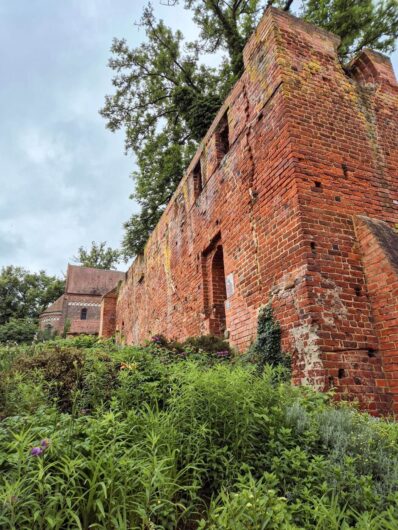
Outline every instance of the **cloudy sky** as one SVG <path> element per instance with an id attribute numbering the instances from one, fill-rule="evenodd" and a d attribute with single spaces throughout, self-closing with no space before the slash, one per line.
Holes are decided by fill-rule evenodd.
<path id="1" fill-rule="evenodd" d="M 133 157 L 124 155 L 123 133 L 113 134 L 105 129 L 105 121 L 97 114 L 103 103 L 104 95 L 111 92 L 111 72 L 106 66 L 113 37 L 126 37 L 131 45 L 138 45 L 145 35 L 134 24 L 140 17 L 145 0 L 0 0 L 0 257 L 0 265 L 20 265 L 32 270 L 44 269 L 60 276 L 80 245 L 89 246 L 91 241 L 106 241 L 113 246 L 118 247 L 123 233 L 122 224 L 132 213 L 135 204 L 128 198 L 133 188 L 129 176 L 134 164 Z M 179 27 L 191 37 L 195 29 L 182 9 L 161 6 L 159 0 L 152 0 L 156 13 L 174 28 Z M 394 53 L 393 62 L 398 73 L 398 54 Z"/>
<path id="2" fill-rule="evenodd" d="M 132 45 L 137 45 L 145 35 L 134 24 L 140 17 L 145 0 L 0 0 L 0 241 L 0 266 L 11 264 L 24 266 L 31 270 L 43 270 L 60 275 L 80 245 L 89 246 L 91 241 L 106 241 L 113 246 L 118 247 L 123 233 L 122 224 L 132 213 L 135 204 L 128 198 L 132 190 L 132 181 L 129 177 L 134 165 L 133 157 L 124 155 L 123 133 L 113 134 L 105 128 L 105 121 L 98 113 L 106 93 L 111 93 L 111 71 L 106 67 L 113 36 L 126 37 Z M 162 7 L 157 0 L 153 4 L 158 12 L 174 28 L 181 23 L 181 9 Z"/>

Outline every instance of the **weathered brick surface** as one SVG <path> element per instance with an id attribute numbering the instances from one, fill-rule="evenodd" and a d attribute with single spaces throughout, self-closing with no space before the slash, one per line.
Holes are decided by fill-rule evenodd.
<path id="1" fill-rule="evenodd" d="M 116 318 L 116 312 L 117 292 L 116 288 L 103 296 L 101 306 L 100 324 L 99 333 L 100 337 L 108 338 L 115 334 Z"/>
<path id="2" fill-rule="evenodd" d="M 390 390 L 394 412 L 398 415 L 398 234 L 388 224 L 381 221 L 376 221 L 360 215 L 356 220 L 356 231 L 358 240 L 360 244 L 368 292 L 371 303 L 375 331 L 377 335 L 383 371 L 383 377 L 376 380 L 376 386 Z"/>
<path id="3" fill-rule="evenodd" d="M 130 269 L 118 295 L 115 330 L 122 334 L 127 342 L 140 342 L 156 333 L 181 339 L 191 335 L 226 332 L 232 344 L 243 351 L 255 336 L 258 307 L 271 301 L 281 326 L 284 349 L 292 353 L 294 382 L 311 384 L 322 389 L 336 387 L 340 395 L 360 399 L 369 410 L 379 412 L 389 409 L 391 387 L 379 382 L 384 380 L 383 348 L 372 310 L 373 299 L 368 292 L 362 254 L 355 230 L 355 220 L 359 214 L 384 221 L 392 227 L 398 220 L 398 87 L 389 60 L 374 52 L 363 52 L 351 66 L 350 76 L 343 70 L 337 58 L 338 38 L 289 15 L 269 8 L 244 51 L 245 70 L 218 114 L 141 256 Z M 228 124 L 229 150 L 224 157 L 226 119 Z M 200 160 L 203 187 L 198 185 L 197 170 Z"/>

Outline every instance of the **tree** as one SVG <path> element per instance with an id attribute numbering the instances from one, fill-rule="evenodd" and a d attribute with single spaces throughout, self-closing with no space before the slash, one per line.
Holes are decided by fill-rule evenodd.
<path id="1" fill-rule="evenodd" d="M 98 243 L 93 241 L 90 249 L 86 250 L 83 246 L 78 249 L 78 255 L 73 258 L 74 261 L 82 266 L 108 270 L 115 269 L 121 258 L 121 254 L 119 250 L 113 249 L 110 247 L 106 247 L 106 241 Z"/>
<path id="2" fill-rule="evenodd" d="M 142 211 L 126 221 L 123 248 L 126 257 L 141 253 L 148 236 L 155 226 L 201 139 L 206 132 L 223 100 L 243 69 L 243 48 L 267 5 L 273 5 L 289 11 L 294 3 L 290 0 L 164 0 L 170 7 L 182 3 L 191 14 L 199 29 L 199 38 L 194 42 L 185 42 L 181 31 L 174 32 L 161 21 L 156 21 L 151 7 L 145 8 L 140 24 L 146 31 L 146 42 L 131 50 L 125 40 L 114 40 L 109 65 L 113 72 L 114 95 L 107 95 L 101 113 L 111 131 L 125 128 L 125 149 L 135 153 L 138 169 L 132 174 L 136 189 L 130 197 L 138 201 Z M 342 41 L 339 51 L 342 62 L 346 62 L 365 45 L 384 52 L 392 52 L 398 33 L 398 0 L 384 0 L 376 2 L 369 0 L 303 0 L 299 16 L 339 35 Z M 225 53 L 217 68 L 210 68 L 202 63 L 204 54 Z"/>
<path id="3" fill-rule="evenodd" d="M 339 55 L 343 63 L 347 62 L 357 53 L 365 47 L 388 53 L 394 51 L 396 39 L 398 38 L 398 0 L 384 0 L 376 2 L 372 0 L 306 0 L 303 5 L 302 16 L 308 21 L 340 36 L 341 42 L 339 49 Z"/>
<path id="4" fill-rule="evenodd" d="M 32 273 L 21 267 L 8 266 L 1 269 L 0 278 L 0 325 L 8 322 L 11 318 L 18 319 L 35 319 L 48 305 L 56 300 L 64 291 L 64 281 L 56 277 L 47 275 L 43 270 L 38 273 Z"/>
<path id="5" fill-rule="evenodd" d="M 226 93 L 228 83 L 220 78 L 218 72 L 199 63 L 199 47 L 194 43 L 188 43 L 184 51 L 182 33 L 173 31 L 155 20 L 151 8 L 145 8 L 141 23 L 147 34 L 147 41 L 136 49 L 130 50 L 125 40 L 114 40 L 112 47 L 113 56 L 109 63 L 115 74 L 113 82 L 117 92 L 112 96 L 107 96 L 101 113 L 107 121 L 107 127 L 114 131 L 122 127 L 126 129 L 125 151 L 133 150 L 136 154 L 138 170 L 132 174 L 135 184 L 135 193 L 130 197 L 137 200 L 142 209 L 141 214 L 135 215 L 125 224 L 126 232 L 123 247 L 126 255 L 138 254 L 142 249 L 149 232 L 153 229 L 179 181 L 200 140 L 209 126 Z"/>
<path id="6" fill-rule="evenodd" d="M 28 343 L 32 342 L 38 331 L 37 321 L 33 319 L 27 318 L 22 318 L 18 319 L 12 318 L 9 321 L 1 325 L 0 326 L 0 343 L 10 342 L 23 343 Z"/>

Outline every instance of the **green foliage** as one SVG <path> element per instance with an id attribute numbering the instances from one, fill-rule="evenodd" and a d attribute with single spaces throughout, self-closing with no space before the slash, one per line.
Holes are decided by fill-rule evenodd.
<path id="1" fill-rule="evenodd" d="M 53 276 L 49 276 L 43 271 L 36 273 L 32 273 L 20 267 L 8 266 L 2 268 L 0 274 L 0 325 L 8 322 L 11 318 L 18 319 L 35 319 L 48 305 L 56 300 L 64 292 L 64 281 Z"/>
<path id="2" fill-rule="evenodd" d="M 362 49 L 366 47 L 388 53 L 395 50 L 395 42 L 398 36 L 398 4 L 396 0 L 384 0 L 376 2 L 369 0 L 307 0 L 303 2 L 302 15 L 306 20 L 327 30 L 341 37 L 341 44 L 339 48 L 339 54 L 343 62 L 346 62 Z"/>
<path id="3" fill-rule="evenodd" d="M 107 126 L 112 132 L 124 127 L 126 151 L 134 150 L 138 168 L 133 174 L 135 190 L 131 196 L 141 207 L 140 213 L 133 215 L 125 224 L 123 251 L 127 257 L 142 253 L 148 236 L 154 228 L 179 182 L 199 142 L 205 134 L 228 92 L 243 71 L 243 48 L 267 5 L 273 5 L 287 11 L 291 8 L 292 0 L 233 0 L 229 2 L 222 0 L 168 0 L 168 5 L 183 4 L 199 29 L 199 38 L 194 42 L 186 42 L 181 31 L 174 32 L 161 21 L 157 21 L 150 6 L 144 9 L 141 24 L 146 34 L 146 42 L 131 50 L 125 40 L 114 39 L 109 65 L 113 72 L 114 94 L 106 96 L 104 108 L 100 111 L 107 122 Z M 396 0 L 386 0 L 375 2 L 371 0 L 304 0 L 299 15 L 303 18 L 339 35 L 343 39 L 339 51 L 343 63 L 365 46 L 386 52 L 393 51 L 398 32 L 398 6 Z M 219 54 L 225 52 L 216 69 L 202 63 L 206 55 Z"/>
<path id="4" fill-rule="evenodd" d="M 130 49 L 125 40 L 114 40 L 112 47 L 113 56 L 108 65 L 116 73 L 113 82 L 117 92 L 112 96 L 107 96 L 101 114 L 107 121 L 107 127 L 114 131 L 124 126 L 126 133 L 126 149 L 135 151 L 138 170 L 134 172 L 135 190 L 132 196 L 141 206 L 141 213 L 133 216 L 125 225 L 126 231 L 123 246 L 126 255 L 133 255 L 141 252 L 149 233 L 155 226 L 164 208 L 174 191 L 200 140 L 212 121 L 215 113 L 221 104 L 226 92 L 225 80 L 220 79 L 215 70 L 200 64 L 198 47 L 193 43 L 188 43 L 185 48 L 181 31 L 174 32 L 161 21 L 156 20 L 150 7 L 144 10 L 141 22 L 148 40 L 136 49 Z"/>
<path id="5" fill-rule="evenodd" d="M 257 482 L 250 472 L 239 477 L 234 487 L 235 491 L 223 490 L 219 496 L 212 501 L 210 508 L 207 522 L 203 520 L 199 528 L 211 530 L 253 530 L 263 529 L 290 530 L 298 529 L 298 527 L 292 524 L 292 516 L 285 497 L 279 497 L 276 487 L 278 482 L 272 474 L 266 474 Z"/>
<path id="6" fill-rule="evenodd" d="M 281 351 L 281 330 L 278 322 L 274 320 L 272 308 L 270 304 L 261 308 L 258 315 L 257 336 L 255 341 L 249 351 L 249 357 L 257 363 L 259 371 L 262 372 L 266 364 L 270 365 L 274 367 L 281 366 L 288 368 L 290 367 L 290 358 Z"/>
<path id="7" fill-rule="evenodd" d="M 108 270 L 115 269 L 121 258 L 121 252 L 110 247 L 106 247 L 106 241 L 98 243 L 93 241 L 90 249 L 86 250 L 83 246 L 78 249 L 78 254 L 73 258 L 75 262 L 85 267 L 95 268 Z"/>
<path id="8" fill-rule="evenodd" d="M 1 325 L 0 326 L 0 343 L 10 342 L 23 343 L 28 342 L 32 342 L 34 338 L 38 331 L 38 326 L 37 321 L 30 318 L 21 319 L 11 318 L 9 321 Z"/>
<path id="9" fill-rule="evenodd" d="M 6 528 L 158 529 L 195 528 L 214 530 L 276 528 L 334 530 L 346 528 L 385 530 L 398 528 L 398 424 L 384 420 L 376 420 L 351 408 L 331 406 L 327 395 L 275 381 L 275 368 L 266 365 L 260 378 L 252 364 L 215 362 L 210 354 L 199 356 L 200 347 L 182 357 L 166 343 L 152 342 L 144 347 L 125 347 L 90 336 L 24 346 L 0 347 L 0 406 L 3 419 L 0 424 L 0 526 Z M 67 392 L 70 405 L 65 407 Z"/>
<path id="10" fill-rule="evenodd" d="M 227 342 L 219 337 L 211 335 L 202 335 L 204 336 L 190 337 L 183 342 L 184 349 L 188 347 L 198 352 L 202 351 L 208 353 L 212 353 L 216 354 L 220 352 L 228 352 L 229 355 L 232 355 L 233 351 L 228 342 Z"/>

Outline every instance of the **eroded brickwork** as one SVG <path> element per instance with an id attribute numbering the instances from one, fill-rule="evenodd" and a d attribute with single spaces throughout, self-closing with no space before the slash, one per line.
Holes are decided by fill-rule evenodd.
<path id="1" fill-rule="evenodd" d="M 231 344 L 243 351 L 255 336 L 258 307 L 270 302 L 281 325 L 284 350 L 292 353 L 294 381 L 324 389 L 335 387 L 342 396 L 357 397 L 371 412 L 389 411 L 392 385 L 380 382 L 385 380 L 385 345 L 375 322 L 374 299 L 368 289 L 363 253 L 356 232 L 358 214 L 380 220 L 392 227 L 398 222 L 398 88 L 389 59 L 373 52 L 364 51 L 351 66 L 350 74 L 343 70 L 337 58 L 338 37 L 270 7 L 244 50 L 245 70 L 221 109 L 145 248 L 144 255 L 136 259 L 119 291 L 114 329 L 129 343 L 138 343 L 158 333 L 177 339 L 211 332 L 228 336 Z"/>

